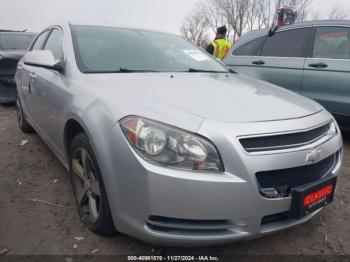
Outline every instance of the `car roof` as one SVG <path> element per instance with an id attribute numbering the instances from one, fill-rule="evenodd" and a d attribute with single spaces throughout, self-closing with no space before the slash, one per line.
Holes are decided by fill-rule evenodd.
<path id="1" fill-rule="evenodd" d="M 108 24 L 109 25 L 101 24 L 74 24 L 70 23 L 71 26 L 84 26 L 88 27 L 105 28 L 110 28 L 127 30 L 140 31 L 150 32 L 157 33 L 161 33 L 166 34 L 177 35 L 170 32 L 159 30 L 147 27 L 134 27 L 122 25 L 118 25 Z"/>
<path id="2" fill-rule="evenodd" d="M 36 33 L 30 32 L 17 31 L 5 30 L 0 30 L 0 34 L 5 34 L 3 33 L 8 34 L 16 34 L 31 35 L 36 35 Z"/>
<path id="3" fill-rule="evenodd" d="M 322 26 L 326 25 L 331 26 L 350 26 L 350 20 L 320 20 L 316 21 L 313 21 L 297 23 L 290 25 L 284 26 L 279 28 L 276 32 L 282 31 L 290 29 L 293 29 L 305 27 Z M 256 30 L 247 33 L 240 37 L 238 41 L 235 43 L 234 48 L 235 49 L 250 41 L 259 37 L 265 36 L 269 34 L 270 28 L 264 28 L 266 29 Z"/>
<path id="4" fill-rule="evenodd" d="M 59 27 L 63 29 L 66 28 L 82 26 L 91 27 L 111 28 L 120 29 L 130 30 L 143 31 L 147 31 L 151 32 L 169 34 L 174 35 L 178 35 L 168 31 L 164 31 L 147 27 L 137 27 L 125 25 L 111 24 L 91 23 L 73 23 L 69 21 L 64 21 L 62 22 L 56 23 L 46 27 L 46 28 L 41 29 L 39 34 L 45 31 L 55 27 Z"/>

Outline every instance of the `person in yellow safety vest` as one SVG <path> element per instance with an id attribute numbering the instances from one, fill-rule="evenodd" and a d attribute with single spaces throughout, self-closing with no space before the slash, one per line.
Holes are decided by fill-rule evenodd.
<path id="1" fill-rule="evenodd" d="M 212 55 L 216 58 L 223 60 L 229 51 L 231 49 L 232 45 L 226 38 L 227 29 L 226 26 L 222 26 L 222 27 L 217 28 L 217 33 L 214 41 L 207 47 L 206 51 Z"/>

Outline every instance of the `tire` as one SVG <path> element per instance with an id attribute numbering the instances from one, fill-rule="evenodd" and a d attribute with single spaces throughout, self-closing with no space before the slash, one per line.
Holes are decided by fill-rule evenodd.
<path id="1" fill-rule="evenodd" d="M 80 133 L 73 138 L 70 148 L 69 163 L 69 174 L 75 200 L 77 204 L 79 216 L 81 220 L 89 230 L 97 234 L 105 236 L 109 236 L 116 233 L 113 222 L 106 192 L 100 170 L 88 138 L 86 134 Z"/>
<path id="2" fill-rule="evenodd" d="M 31 125 L 27 122 L 25 115 L 23 111 L 23 108 L 19 97 L 17 93 L 16 98 L 16 108 L 18 124 L 20 129 L 25 133 L 33 133 L 34 131 L 34 130 Z"/>

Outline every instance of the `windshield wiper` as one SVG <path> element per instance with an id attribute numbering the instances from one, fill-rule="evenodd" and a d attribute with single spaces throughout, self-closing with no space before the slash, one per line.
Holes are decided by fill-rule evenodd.
<path id="1" fill-rule="evenodd" d="M 212 73 L 227 73 L 231 71 L 227 70 L 229 71 L 224 71 L 210 70 L 200 69 L 190 68 L 189 67 L 188 72 L 197 72 Z"/>
<path id="2" fill-rule="evenodd" d="M 119 71 L 122 72 L 126 72 L 130 73 L 137 72 L 160 72 L 158 71 L 153 70 L 137 69 L 132 69 L 124 68 L 120 68 Z"/>
<path id="3" fill-rule="evenodd" d="M 137 69 L 133 69 L 121 68 L 118 70 L 85 70 L 84 73 L 88 73 L 86 74 L 93 73 L 125 73 L 129 73 L 146 72 L 158 72 L 160 71 L 151 70 Z"/>
<path id="4" fill-rule="evenodd" d="M 161 71 L 142 69 L 135 69 L 121 68 L 118 70 L 86 70 L 83 72 L 87 74 L 91 74 L 116 73 L 127 73 L 148 72 L 161 72 Z M 226 71 L 208 70 L 200 69 L 190 68 L 186 71 L 175 71 L 178 72 L 195 72 L 214 73 L 236 73 L 236 72 L 230 69 L 226 69 L 228 70 Z"/>

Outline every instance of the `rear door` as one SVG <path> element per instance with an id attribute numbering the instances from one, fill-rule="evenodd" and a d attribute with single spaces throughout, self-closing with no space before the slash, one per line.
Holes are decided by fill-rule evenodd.
<path id="1" fill-rule="evenodd" d="M 312 56 L 306 59 L 303 83 L 303 94 L 319 102 L 327 109 L 334 114 L 341 116 L 350 117 L 350 28 L 342 26 L 320 26 L 315 28 L 315 34 Z"/>
<path id="2" fill-rule="evenodd" d="M 17 70 L 17 78 L 16 76 L 17 86 L 20 87 L 17 92 L 21 92 L 22 105 L 26 114 L 32 122 L 36 125 L 36 124 L 33 118 L 33 112 L 34 108 L 32 88 L 35 84 L 36 78 L 35 73 L 36 67 L 29 65 L 25 65 L 22 60 L 18 65 Z M 31 47 L 29 51 L 37 50 L 41 50 L 51 30 L 47 30 L 38 35 Z"/>
<path id="3" fill-rule="evenodd" d="M 266 38 L 261 50 L 261 55 L 258 61 L 252 61 L 259 64 L 256 66 L 259 67 L 259 79 L 275 84 L 296 92 L 301 93 L 302 91 L 302 80 L 304 64 L 312 39 L 310 35 L 312 28 L 304 28 L 290 29 L 282 31 L 279 31 L 272 36 Z"/>

